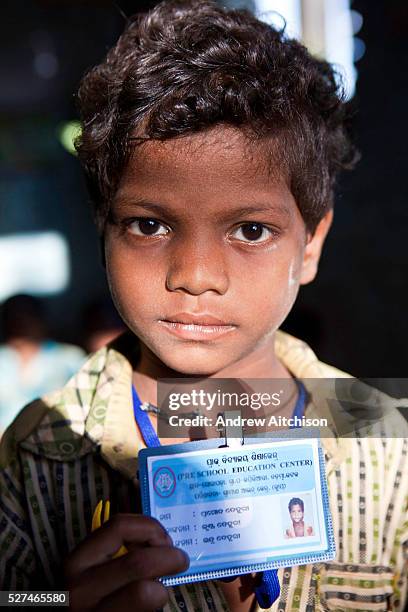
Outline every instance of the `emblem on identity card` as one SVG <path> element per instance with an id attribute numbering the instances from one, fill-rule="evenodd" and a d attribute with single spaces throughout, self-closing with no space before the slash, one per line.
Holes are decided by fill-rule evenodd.
<path id="1" fill-rule="evenodd" d="M 168 467 L 164 466 L 158 468 L 155 472 L 153 476 L 153 484 L 154 490 L 156 494 L 163 498 L 170 497 L 174 493 L 176 486 L 176 477 L 172 469 Z"/>

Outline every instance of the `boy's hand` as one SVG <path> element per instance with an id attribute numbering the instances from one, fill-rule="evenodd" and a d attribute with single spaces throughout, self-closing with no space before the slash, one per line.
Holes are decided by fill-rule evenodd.
<path id="1" fill-rule="evenodd" d="M 74 611 L 97 610 L 101 612 L 111 610 L 147 612 L 162 607 L 168 600 L 167 589 L 156 579 L 163 576 L 177 573 L 187 570 L 189 563 L 187 555 L 182 551 L 174 547 L 170 537 L 158 521 L 149 517 L 131 514 L 118 514 L 91 534 L 72 551 L 65 563 L 65 585 L 70 594 L 70 609 Z M 116 559 L 111 559 L 121 545 L 125 545 L 130 552 Z"/>

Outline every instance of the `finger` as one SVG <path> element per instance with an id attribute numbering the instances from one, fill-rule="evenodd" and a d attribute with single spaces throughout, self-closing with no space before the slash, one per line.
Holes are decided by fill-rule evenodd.
<path id="1" fill-rule="evenodd" d="M 133 543 L 141 545 L 160 546 L 170 545 L 172 541 L 162 525 L 155 519 L 141 515 L 125 514 L 118 514 L 87 537 L 70 555 L 65 564 L 65 574 L 68 579 L 72 576 L 82 573 L 90 567 L 105 563 L 124 545 Z"/>
<path id="2" fill-rule="evenodd" d="M 98 605 L 101 600 L 118 590 L 138 580 L 153 579 L 168 575 L 175 574 L 185 571 L 189 565 L 188 557 L 182 550 L 171 547 L 153 547 L 149 548 L 145 547 L 133 550 L 124 556 L 101 565 L 90 568 L 67 585 L 70 592 L 70 597 L 73 601 L 80 602 L 86 608 L 93 608 Z"/>
<path id="3" fill-rule="evenodd" d="M 166 588 L 159 582 L 146 580 L 130 584 L 126 587 L 106 598 L 102 601 L 98 607 L 98 612 L 112 612 L 112 610 L 116 610 L 133 612 L 137 609 L 137 612 L 153 612 L 159 608 L 161 608 L 168 602 L 168 593 Z"/>

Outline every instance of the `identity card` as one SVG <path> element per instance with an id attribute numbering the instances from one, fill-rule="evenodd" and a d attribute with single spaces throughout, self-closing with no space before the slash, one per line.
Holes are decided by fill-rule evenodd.
<path id="1" fill-rule="evenodd" d="M 329 505 L 323 452 L 318 438 L 302 439 L 254 441 L 235 447 L 219 447 L 219 440 L 207 440 L 206 446 L 196 442 L 144 449 L 139 452 L 139 476 L 141 485 L 143 513 L 158 519 L 172 537 L 174 545 L 185 550 L 191 560 L 188 571 L 176 576 L 166 577 L 161 581 L 167 586 L 231 576 L 252 572 L 329 560 L 335 558 L 335 547 Z"/>

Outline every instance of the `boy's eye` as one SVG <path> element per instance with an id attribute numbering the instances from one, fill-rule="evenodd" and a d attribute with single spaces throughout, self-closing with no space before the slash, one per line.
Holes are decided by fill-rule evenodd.
<path id="1" fill-rule="evenodd" d="M 252 222 L 254 223 L 247 223 L 243 224 L 237 228 L 234 232 L 234 237 L 241 241 L 248 242 L 257 243 L 263 242 L 269 239 L 273 233 L 271 229 L 260 223 Z"/>
<path id="2" fill-rule="evenodd" d="M 154 236 L 163 235 L 167 234 L 169 230 L 161 223 L 155 219 L 147 218 L 141 218 L 132 221 L 129 225 L 130 232 L 136 235 L 143 236 Z"/>

